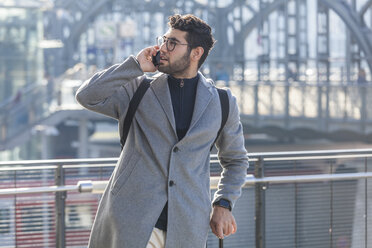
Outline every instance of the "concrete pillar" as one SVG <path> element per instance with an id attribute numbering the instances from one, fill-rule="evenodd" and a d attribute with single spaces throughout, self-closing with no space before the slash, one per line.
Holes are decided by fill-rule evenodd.
<path id="1" fill-rule="evenodd" d="M 79 139 L 78 154 L 78 158 L 88 158 L 88 121 L 86 118 L 82 118 L 79 122 Z M 82 175 L 86 175 L 90 172 L 88 172 L 88 167 L 83 167 L 79 169 L 79 174 Z"/>
<path id="2" fill-rule="evenodd" d="M 47 133 L 45 129 L 40 132 L 41 136 L 42 149 L 41 152 L 41 159 L 43 160 L 50 159 L 49 139 L 49 135 Z"/>
<path id="3" fill-rule="evenodd" d="M 78 154 L 78 158 L 87 158 L 88 156 L 88 123 L 87 119 L 83 118 L 79 120 L 79 141 Z"/>

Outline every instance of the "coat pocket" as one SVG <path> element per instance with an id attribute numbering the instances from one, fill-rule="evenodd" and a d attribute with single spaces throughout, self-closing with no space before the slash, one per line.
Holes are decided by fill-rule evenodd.
<path id="1" fill-rule="evenodd" d="M 117 172 L 114 177 L 113 182 L 110 189 L 111 193 L 115 195 L 117 193 L 118 193 L 130 176 L 138 162 L 140 158 L 139 154 L 137 152 L 133 152 L 128 158 L 127 160 L 123 160 L 121 164 L 118 166 L 123 166 L 124 168 L 119 167 Z"/>

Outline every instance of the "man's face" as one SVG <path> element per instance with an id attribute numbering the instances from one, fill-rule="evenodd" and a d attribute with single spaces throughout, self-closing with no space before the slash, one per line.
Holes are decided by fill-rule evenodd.
<path id="1" fill-rule="evenodd" d="M 187 33 L 183 31 L 175 29 L 169 29 L 168 32 L 164 36 L 164 40 L 169 40 L 168 47 L 172 48 L 172 44 L 176 43 L 173 50 L 169 51 L 167 48 L 166 42 L 160 46 L 160 59 L 161 57 L 159 68 L 158 66 L 158 71 L 174 76 L 178 76 L 182 75 L 189 69 L 190 63 L 190 52 L 188 49 L 187 42 L 185 38 Z"/>

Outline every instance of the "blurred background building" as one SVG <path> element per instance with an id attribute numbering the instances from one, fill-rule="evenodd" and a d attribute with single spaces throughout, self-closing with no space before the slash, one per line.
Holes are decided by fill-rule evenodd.
<path id="1" fill-rule="evenodd" d="M 290 149 L 306 148 L 306 144 L 331 147 L 368 147 L 372 140 L 372 112 L 369 108 L 372 91 L 370 86 L 372 63 L 372 0 L 259 0 L 243 1 L 221 0 L 185 0 L 181 1 L 161 0 L 97 0 L 2 0 L 0 7 L 0 159 L 7 160 L 51 158 L 97 157 L 118 156 L 120 149 L 116 122 L 82 109 L 74 100 L 74 94 L 79 85 L 97 71 L 122 61 L 131 54 L 136 54 L 144 47 L 154 45 L 156 37 L 167 31 L 167 17 L 175 13 L 192 13 L 207 21 L 212 27 L 217 43 L 201 70 L 206 76 L 214 79 L 218 86 L 229 86 L 237 97 L 241 111 L 247 146 L 250 151 Z"/>
<path id="2" fill-rule="evenodd" d="M 0 58 L 1 69 L 0 86 L 0 102 L 5 102 L 9 97 L 16 96 L 19 90 L 31 84 L 36 84 L 41 82 L 43 78 L 44 66 L 43 55 L 43 51 L 39 44 L 43 37 L 43 27 L 42 12 L 39 5 L 35 3 L 27 5 L 11 6 L 0 6 L 1 35 Z"/>

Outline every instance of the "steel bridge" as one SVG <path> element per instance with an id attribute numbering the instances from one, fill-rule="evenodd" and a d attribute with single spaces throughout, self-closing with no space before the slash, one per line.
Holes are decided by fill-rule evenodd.
<path id="1" fill-rule="evenodd" d="M 44 151 L 50 149 L 51 136 L 59 136 L 59 143 L 65 132 L 58 127 L 61 123 L 73 123 L 77 127 L 78 157 L 88 157 L 88 136 L 93 132 L 91 123 L 110 121 L 80 108 L 73 100 L 74 91 L 81 80 L 88 78 L 88 69 L 104 58 L 103 66 L 123 60 L 122 54 L 114 52 L 124 45 L 126 53 L 135 53 L 144 47 L 154 44 L 154 38 L 166 31 L 167 16 L 176 13 L 193 13 L 207 21 L 213 28 L 214 36 L 218 41 L 202 70 L 206 75 L 215 79 L 219 67 L 225 68 L 231 79 L 227 82 L 216 82 L 229 87 L 237 97 L 245 133 L 267 133 L 282 139 L 303 138 L 325 138 L 333 140 L 355 140 L 372 142 L 372 113 L 369 108 L 372 90 L 369 84 L 357 84 L 358 72 L 362 69 L 366 70 L 366 81 L 371 80 L 372 62 L 372 0 L 319 0 L 315 1 L 299 0 L 205 1 L 200 0 L 188 1 L 154 0 L 137 1 L 123 0 L 100 0 L 94 1 L 54 0 L 52 6 L 44 10 L 44 37 L 49 40 L 60 40 L 64 46 L 44 50 L 46 72 L 56 77 L 54 91 L 48 93 L 43 84 L 24 89 L 22 100 L 18 102 L 8 101 L 0 104 L 0 150 L 12 149 L 24 143 L 36 134 L 41 134 L 41 142 Z M 337 20 L 344 26 L 345 34 L 340 58 L 334 55 L 331 38 L 338 30 L 333 30 L 332 20 Z M 98 31 L 112 33 L 99 23 L 113 23 L 114 36 L 117 43 L 103 39 L 98 41 L 91 37 Z M 85 74 L 76 75 L 72 79 L 69 73 L 79 66 Z M 316 44 L 312 52 L 310 39 Z M 101 43 L 101 47 L 95 47 L 96 42 Z M 314 27 L 312 32 L 308 27 Z"/>
<path id="2" fill-rule="evenodd" d="M 156 37 L 166 30 L 166 17 L 174 13 L 194 13 L 207 21 L 213 27 L 215 36 L 218 41 L 214 50 L 207 62 L 213 74 L 216 63 L 222 63 L 231 73 L 238 74 L 235 78 L 242 81 L 246 80 L 245 70 L 252 61 L 247 60 L 246 54 L 250 52 L 252 44 L 247 43 L 250 36 L 255 36 L 260 53 L 256 54 L 254 63 L 257 68 L 257 79 L 265 81 L 286 81 L 291 71 L 295 71 L 300 81 L 308 81 L 307 69 L 316 67 L 318 74 L 317 81 L 324 82 L 332 81 L 332 67 L 336 66 L 345 68 L 342 80 L 349 82 L 355 78 L 357 70 L 362 66 L 372 70 L 372 18 L 368 19 L 372 0 L 319 0 L 315 1 L 299 0 L 279 0 L 223 1 L 213 0 L 209 1 L 195 0 L 101 0 L 97 1 L 83 0 L 79 1 L 69 0 L 54 0 L 54 7 L 48 11 L 46 15 L 48 20 L 45 30 L 48 39 L 61 39 L 64 45 L 57 57 L 55 52 L 49 54 L 57 64 L 55 71 L 62 72 L 86 58 L 82 55 L 90 46 L 88 37 L 97 21 L 104 20 L 128 23 L 127 18 L 135 22 L 137 32 L 131 35 L 127 34 L 128 25 L 123 25 L 124 30 L 121 38 L 134 43 L 133 51 L 138 51 L 146 46 L 153 45 Z M 344 55 L 345 59 L 341 64 L 333 65 L 332 59 L 331 37 L 334 32 L 330 22 L 332 15 L 336 15 L 345 26 L 346 40 Z M 309 26 L 315 26 L 316 55 L 309 54 Z M 273 79 L 269 72 L 279 70 L 282 74 Z M 312 10 L 316 16 L 309 24 L 309 15 Z M 274 30 L 277 32 L 274 38 L 272 34 Z"/>

